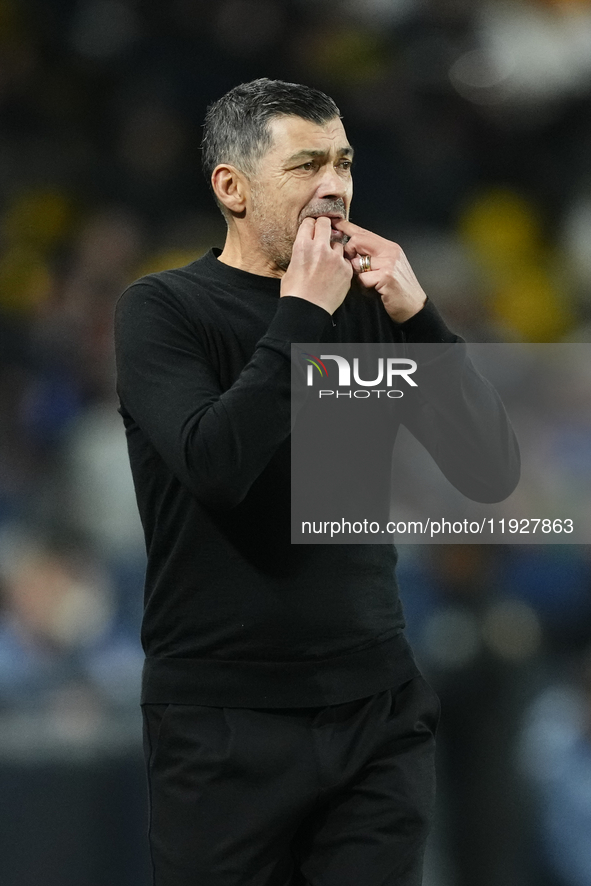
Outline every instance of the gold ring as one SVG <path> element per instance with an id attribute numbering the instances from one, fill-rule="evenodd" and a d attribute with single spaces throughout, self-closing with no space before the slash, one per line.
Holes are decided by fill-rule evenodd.
<path id="1" fill-rule="evenodd" d="M 369 255 L 359 255 L 360 273 L 371 271 L 371 259 Z"/>

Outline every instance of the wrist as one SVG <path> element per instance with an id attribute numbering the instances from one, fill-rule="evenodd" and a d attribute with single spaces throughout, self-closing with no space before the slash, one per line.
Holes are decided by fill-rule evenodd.
<path id="1" fill-rule="evenodd" d="M 390 306 L 385 306 L 392 321 L 401 324 L 406 323 L 422 311 L 427 303 L 427 297 L 424 293 L 422 299 L 416 301 L 411 304 L 398 305 L 394 308 Z"/>
<path id="2" fill-rule="evenodd" d="M 336 306 L 333 308 L 321 300 L 316 300 L 309 297 L 292 292 L 280 292 L 280 298 L 296 298 L 309 303 L 324 310 L 330 315 L 336 310 Z"/>

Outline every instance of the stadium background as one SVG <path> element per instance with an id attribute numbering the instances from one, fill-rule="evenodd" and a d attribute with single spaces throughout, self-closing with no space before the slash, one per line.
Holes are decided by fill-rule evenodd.
<path id="1" fill-rule="evenodd" d="M 141 655 L 137 638 L 144 556 L 115 398 L 111 328 L 114 302 L 127 283 L 148 271 L 185 263 L 223 240 L 224 228 L 199 169 L 200 126 L 207 104 L 238 83 L 263 75 L 308 83 L 334 95 L 357 153 L 353 220 L 403 244 L 424 287 L 455 329 L 472 341 L 589 341 L 591 334 L 591 4 L 582 0 L 218 0 L 0 0 L 0 881 L 9 886 L 148 886 L 146 825 L 137 700 Z M 591 876 L 591 557 L 586 546 L 467 546 L 403 547 L 400 577 L 410 634 L 421 663 L 443 699 L 438 823 L 430 847 L 425 886 L 589 886 Z M 578 436 L 556 428 L 574 493 L 591 497 L 590 413 L 583 408 Z"/>

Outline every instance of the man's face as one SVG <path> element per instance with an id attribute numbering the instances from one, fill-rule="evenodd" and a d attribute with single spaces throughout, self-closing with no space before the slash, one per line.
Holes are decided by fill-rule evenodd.
<path id="1" fill-rule="evenodd" d="M 294 241 L 299 227 L 304 218 L 326 216 L 336 219 L 348 218 L 352 192 L 351 164 L 353 152 L 339 117 L 321 125 L 294 116 L 283 116 L 272 120 L 270 126 L 273 136 L 273 145 L 259 163 L 257 174 L 251 181 L 251 223 L 265 255 L 277 268 L 284 270 L 289 266 Z M 332 239 L 342 241 L 345 235 L 334 229 Z"/>

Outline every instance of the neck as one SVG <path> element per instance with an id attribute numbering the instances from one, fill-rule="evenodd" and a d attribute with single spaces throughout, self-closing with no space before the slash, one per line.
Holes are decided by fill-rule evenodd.
<path id="1" fill-rule="evenodd" d="M 232 225 L 228 230 L 223 252 L 219 255 L 218 260 L 230 266 L 256 275 L 281 278 L 286 271 L 277 267 L 261 250 L 260 244 L 256 238 L 242 235 Z"/>

